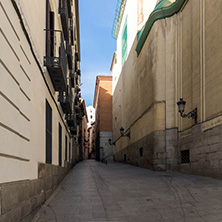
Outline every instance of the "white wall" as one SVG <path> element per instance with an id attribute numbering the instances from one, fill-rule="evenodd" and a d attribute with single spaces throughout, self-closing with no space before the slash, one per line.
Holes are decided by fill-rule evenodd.
<path id="1" fill-rule="evenodd" d="M 128 0 L 126 3 L 125 10 L 123 14 L 122 21 L 120 27 L 119 33 L 117 37 L 117 64 L 114 65 L 112 70 L 113 80 L 113 92 L 114 92 L 116 84 L 119 78 L 122 68 L 122 35 L 123 29 L 127 18 L 127 55 L 128 55 L 131 50 L 135 50 L 132 46 L 135 39 L 137 35 L 137 32 L 143 27 L 147 20 L 151 12 L 154 10 L 157 0 L 144 0 L 143 10 L 144 16 L 144 21 L 138 27 L 137 18 L 137 9 L 138 5 L 136 0 Z M 127 56 L 126 58 L 127 61 Z"/>
<path id="2" fill-rule="evenodd" d="M 52 164 L 58 165 L 58 122 L 62 127 L 63 165 L 65 154 L 65 134 L 68 138 L 68 145 L 71 140 L 69 137 L 65 121 L 59 114 L 58 109 L 62 112 L 57 101 L 57 95 L 54 91 L 47 72 L 45 71 L 44 75 L 48 81 L 49 86 L 53 96 L 51 96 L 40 71 L 33 56 L 17 15 L 11 1 L 5 0 L 1 0 L 0 5 L 0 49 L 1 47 L 0 56 L 0 105 L 1 109 L 0 114 L 0 183 L 37 178 L 38 174 L 38 163 L 45 163 L 45 116 L 46 98 L 52 109 Z M 35 53 L 43 70 L 43 59 L 45 47 L 44 29 L 45 27 L 45 1 L 33 1 L 25 0 L 23 1 L 17 1 L 19 8 L 23 8 L 21 12 L 24 19 L 26 29 L 31 37 Z M 60 27 L 60 17 L 58 16 L 56 22 L 56 27 Z M 58 4 L 57 0 L 53 2 L 53 7 L 57 10 Z M 55 99 L 56 103 L 52 100 Z"/>

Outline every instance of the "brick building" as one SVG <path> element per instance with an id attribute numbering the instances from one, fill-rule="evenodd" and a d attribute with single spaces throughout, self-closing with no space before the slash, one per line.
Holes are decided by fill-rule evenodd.
<path id="1" fill-rule="evenodd" d="M 112 77 L 110 76 L 97 76 L 96 81 L 95 92 L 94 97 L 95 119 L 95 132 L 96 154 L 96 160 L 101 161 L 105 161 L 111 159 L 112 159 L 112 147 L 109 143 L 109 139 L 113 138 L 112 137 Z"/>

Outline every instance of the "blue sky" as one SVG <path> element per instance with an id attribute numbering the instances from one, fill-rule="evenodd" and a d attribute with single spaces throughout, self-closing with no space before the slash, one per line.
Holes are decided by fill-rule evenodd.
<path id="1" fill-rule="evenodd" d="M 96 77 L 98 75 L 111 75 L 110 70 L 112 59 L 113 54 L 116 48 L 116 41 L 111 36 L 113 22 L 115 15 L 117 0 L 79 0 L 80 26 L 80 44 L 81 62 L 80 66 L 81 70 L 81 80 L 83 84 L 81 87 L 82 98 L 85 99 L 86 106 L 93 104 L 94 93 Z"/>

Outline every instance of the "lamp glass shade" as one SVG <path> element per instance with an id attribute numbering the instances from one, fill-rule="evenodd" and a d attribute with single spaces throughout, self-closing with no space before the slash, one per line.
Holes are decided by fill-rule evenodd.
<path id="1" fill-rule="evenodd" d="M 185 109 L 185 107 L 186 101 L 185 101 L 181 98 L 177 103 L 178 107 L 178 111 L 181 113 L 183 113 Z"/>
<path id="2" fill-rule="evenodd" d="M 124 134 L 124 128 L 122 127 L 121 126 L 120 131 L 121 136 L 125 135 Z"/>

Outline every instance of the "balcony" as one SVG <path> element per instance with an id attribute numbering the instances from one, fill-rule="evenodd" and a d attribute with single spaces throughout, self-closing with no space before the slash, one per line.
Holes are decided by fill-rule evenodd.
<path id="1" fill-rule="evenodd" d="M 64 39 L 67 40 L 69 39 L 69 25 L 68 10 L 68 2 L 69 2 L 71 1 L 63 0 L 59 0 L 59 12 L 61 19 L 62 26 L 64 35 Z"/>
<path id="2" fill-rule="evenodd" d="M 64 114 L 71 114 L 72 112 L 72 98 L 73 98 L 71 90 L 67 91 L 69 92 L 60 92 L 58 96 L 58 101 L 59 101 L 62 108 Z"/>
<path id="3" fill-rule="evenodd" d="M 66 52 L 68 60 L 68 65 L 70 70 L 74 69 L 73 68 L 73 60 L 72 51 L 72 47 L 68 41 L 66 41 Z"/>
<path id="4" fill-rule="evenodd" d="M 47 69 L 54 87 L 55 91 L 64 91 L 66 90 L 67 82 L 67 60 L 65 51 L 63 38 L 62 33 L 61 31 L 53 30 L 45 30 L 46 34 L 46 54 L 44 57 L 44 65 Z"/>
<path id="5" fill-rule="evenodd" d="M 73 71 L 70 70 L 70 75 L 69 73 L 70 77 L 70 84 L 73 89 L 75 85 L 74 79 L 74 75 Z"/>
<path id="6" fill-rule="evenodd" d="M 75 80 L 76 86 L 78 86 L 80 81 L 79 82 L 79 78 L 76 74 Z"/>
<path id="7" fill-rule="evenodd" d="M 81 76 L 81 71 L 78 69 L 77 68 L 76 74 L 80 76 Z"/>
<path id="8" fill-rule="evenodd" d="M 71 127 L 70 129 L 70 133 L 73 135 L 77 135 L 77 131 L 76 127 Z"/>
<path id="9" fill-rule="evenodd" d="M 66 116 L 66 120 L 69 127 L 74 127 L 76 125 L 75 122 L 75 115 L 73 114 L 67 114 Z"/>

